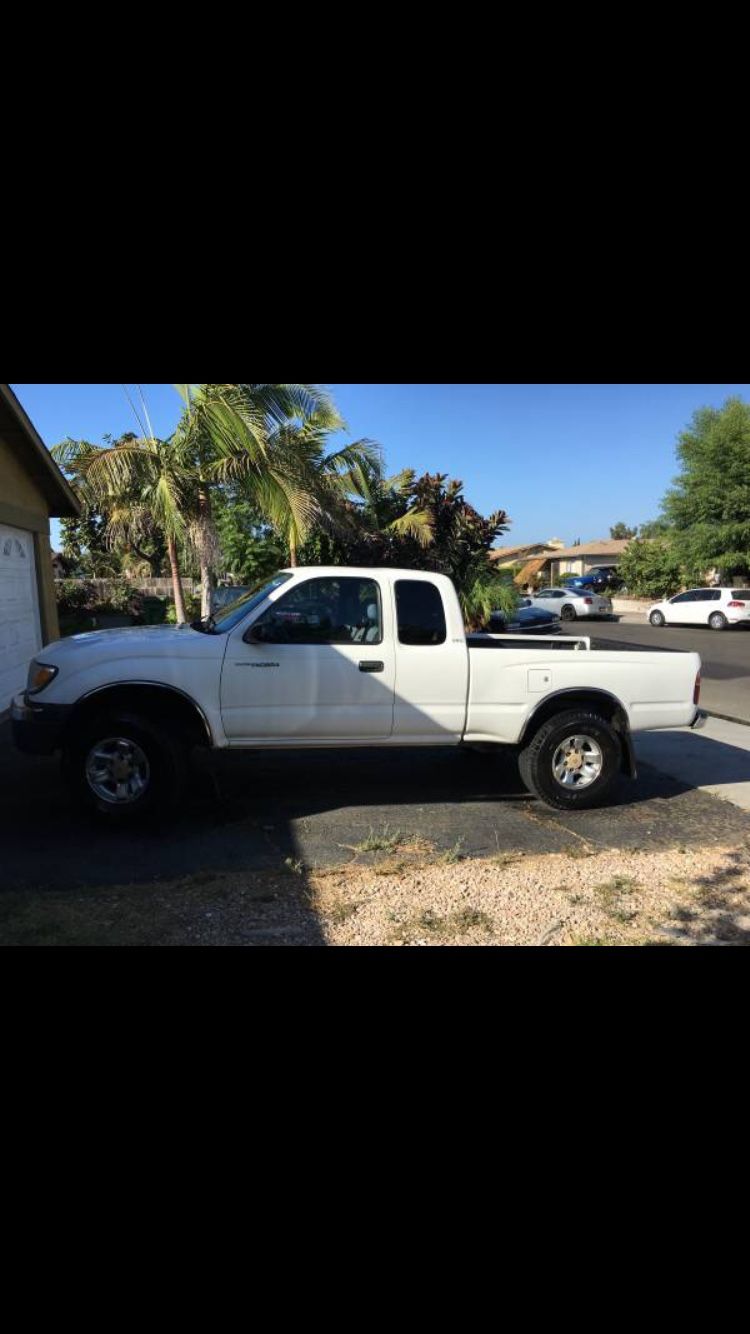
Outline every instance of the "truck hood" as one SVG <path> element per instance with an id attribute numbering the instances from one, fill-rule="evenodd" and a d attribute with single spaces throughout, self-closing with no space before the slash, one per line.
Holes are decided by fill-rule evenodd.
<path id="1" fill-rule="evenodd" d="M 225 635 L 207 635 L 184 626 L 169 626 L 124 627 L 87 632 L 70 636 L 47 645 L 37 655 L 38 660 L 53 665 L 74 667 L 82 660 L 90 662 L 98 658 L 104 659 L 153 656 L 162 658 L 219 656 L 224 651 Z"/>

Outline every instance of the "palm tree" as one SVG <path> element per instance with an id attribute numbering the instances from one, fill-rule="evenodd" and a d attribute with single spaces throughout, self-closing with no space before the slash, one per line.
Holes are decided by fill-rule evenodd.
<path id="1" fill-rule="evenodd" d="M 420 508 L 412 499 L 412 489 L 416 474 L 414 470 L 407 468 L 385 479 L 380 472 L 373 472 L 369 477 L 369 495 L 362 514 L 365 525 L 372 531 L 386 537 L 404 537 L 413 539 L 422 548 L 428 547 L 433 541 L 433 520 L 429 510 Z"/>
<path id="2" fill-rule="evenodd" d="M 211 487 L 221 480 L 241 479 L 250 497 L 264 517 L 289 536 L 291 559 L 296 561 L 296 542 L 323 511 L 313 486 L 316 476 L 312 458 L 306 452 L 316 428 L 338 429 L 342 423 L 327 393 L 318 386 L 303 384 L 176 385 L 186 407 L 176 433 L 180 458 L 196 477 L 197 501 L 194 539 L 201 567 L 202 615 L 210 615 L 212 598 L 212 571 L 219 553 L 211 509 Z M 301 435 L 309 424 L 316 423 L 309 440 Z"/>
<path id="3" fill-rule="evenodd" d="M 381 453 L 378 445 L 366 438 L 331 450 L 327 448 L 331 434 L 344 428 L 345 424 L 335 408 L 325 405 L 312 412 L 305 420 L 284 423 L 270 433 L 266 455 L 260 468 L 247 454 L 234 452 L 218 462 L 215 469 L 222 478 L 240 480 L 248 490 L 260 511 L 287 543 L 291 567 L 298 564 L 298 548 L 316 527 L 330 533 L 343 530 L 352 522 L 351 497 L 367 503 L 371 496 L 371 482 L 381 473 Z"/>
<path id="4" fill-rule="evenodd" d="M 166 441 L 127 434 L 108 446 L 96 446 L 87 441 L 68 439 L 53 447 L 51 453 L 60 466 L 70 474 L 84 501 L 109 513 L 109 532 L 113 539 L 118 534 L 137 539 L 148 517 L 164 533 L 171 570 L 177 622 L 183 622 L 187 619 L 178 558 L 178 542 L 186 537 L 191 504 L 192 477 L 184 467 L 172 437 Z"/>
<path id="5" fill-rule="evenodd" d="M 474 571 L 463 584 L 457 584 L 456 589 L 461 607 L 465 625 L 468 630 L 484 629 L 488 625 L 492 611 L 501 610 L 510 615 L 516 608 L 520 599 L 510 577 L 503 575 L 500 571 L 489 569 Z"/>

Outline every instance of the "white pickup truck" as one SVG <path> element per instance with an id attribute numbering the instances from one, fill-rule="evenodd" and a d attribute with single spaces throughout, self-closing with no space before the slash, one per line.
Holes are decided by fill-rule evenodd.
<path id="1" fill-rule="evenodd" d="M 27 688 L 11 705 L 15 742 L 21 749 L 39 754 L 61 749 L 69 779 L 92 807 L 116 820 L 176 801 L 189 772 L 188 751 L 194 744 L 217 748 L 424 746 L 499 746 L 516 754 L 524 784 L 547 805 L 566 810 L 604 802 L 621 770 L 635 776 L 631 731 L 702 724 L 699 708 L 700 658 L 696 653 L 595 647 L 588 638 L 466 635 L 456 590 L 446 576 L 409 570 L 326 567 L 286 569 L 207 620 L 183 626 L 115 629 L 75 635 L 46 646 L 30 666 Z"/>

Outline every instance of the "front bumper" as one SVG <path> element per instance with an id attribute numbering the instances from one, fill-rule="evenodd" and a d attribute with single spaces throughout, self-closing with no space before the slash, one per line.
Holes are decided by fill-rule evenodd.
<path id="1" fill-rule="evenodd" d="M 13 740 L 17 748 L 29 754 L 50 754 L 61 747 L 65 728 L 72 709 L 71 705 L 54 705 L 28 700 L 23 692 L 11 701 L 11 721 Z"/>
<path id="2" fill-rule="evenodd" d="M 706 724 L 708 716 L 706 712 L 700 709 L 696 709 L 696 714 L 690 726 L 691 730 L 698 730 L 703 728 Z"/>

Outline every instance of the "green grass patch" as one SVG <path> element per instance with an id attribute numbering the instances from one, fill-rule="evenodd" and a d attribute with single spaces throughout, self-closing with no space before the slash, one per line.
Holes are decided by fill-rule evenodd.
<path id="1" fill-rule="evenodd" d="M 376 833 L 372 827 L 366 839 L 352 846 L 356 852 L 365 853 L 381 851 L 393 852 L 405 842 L 404 836 L 400 830 L 391 831 L 387 823 L 380 833 Z"/>

